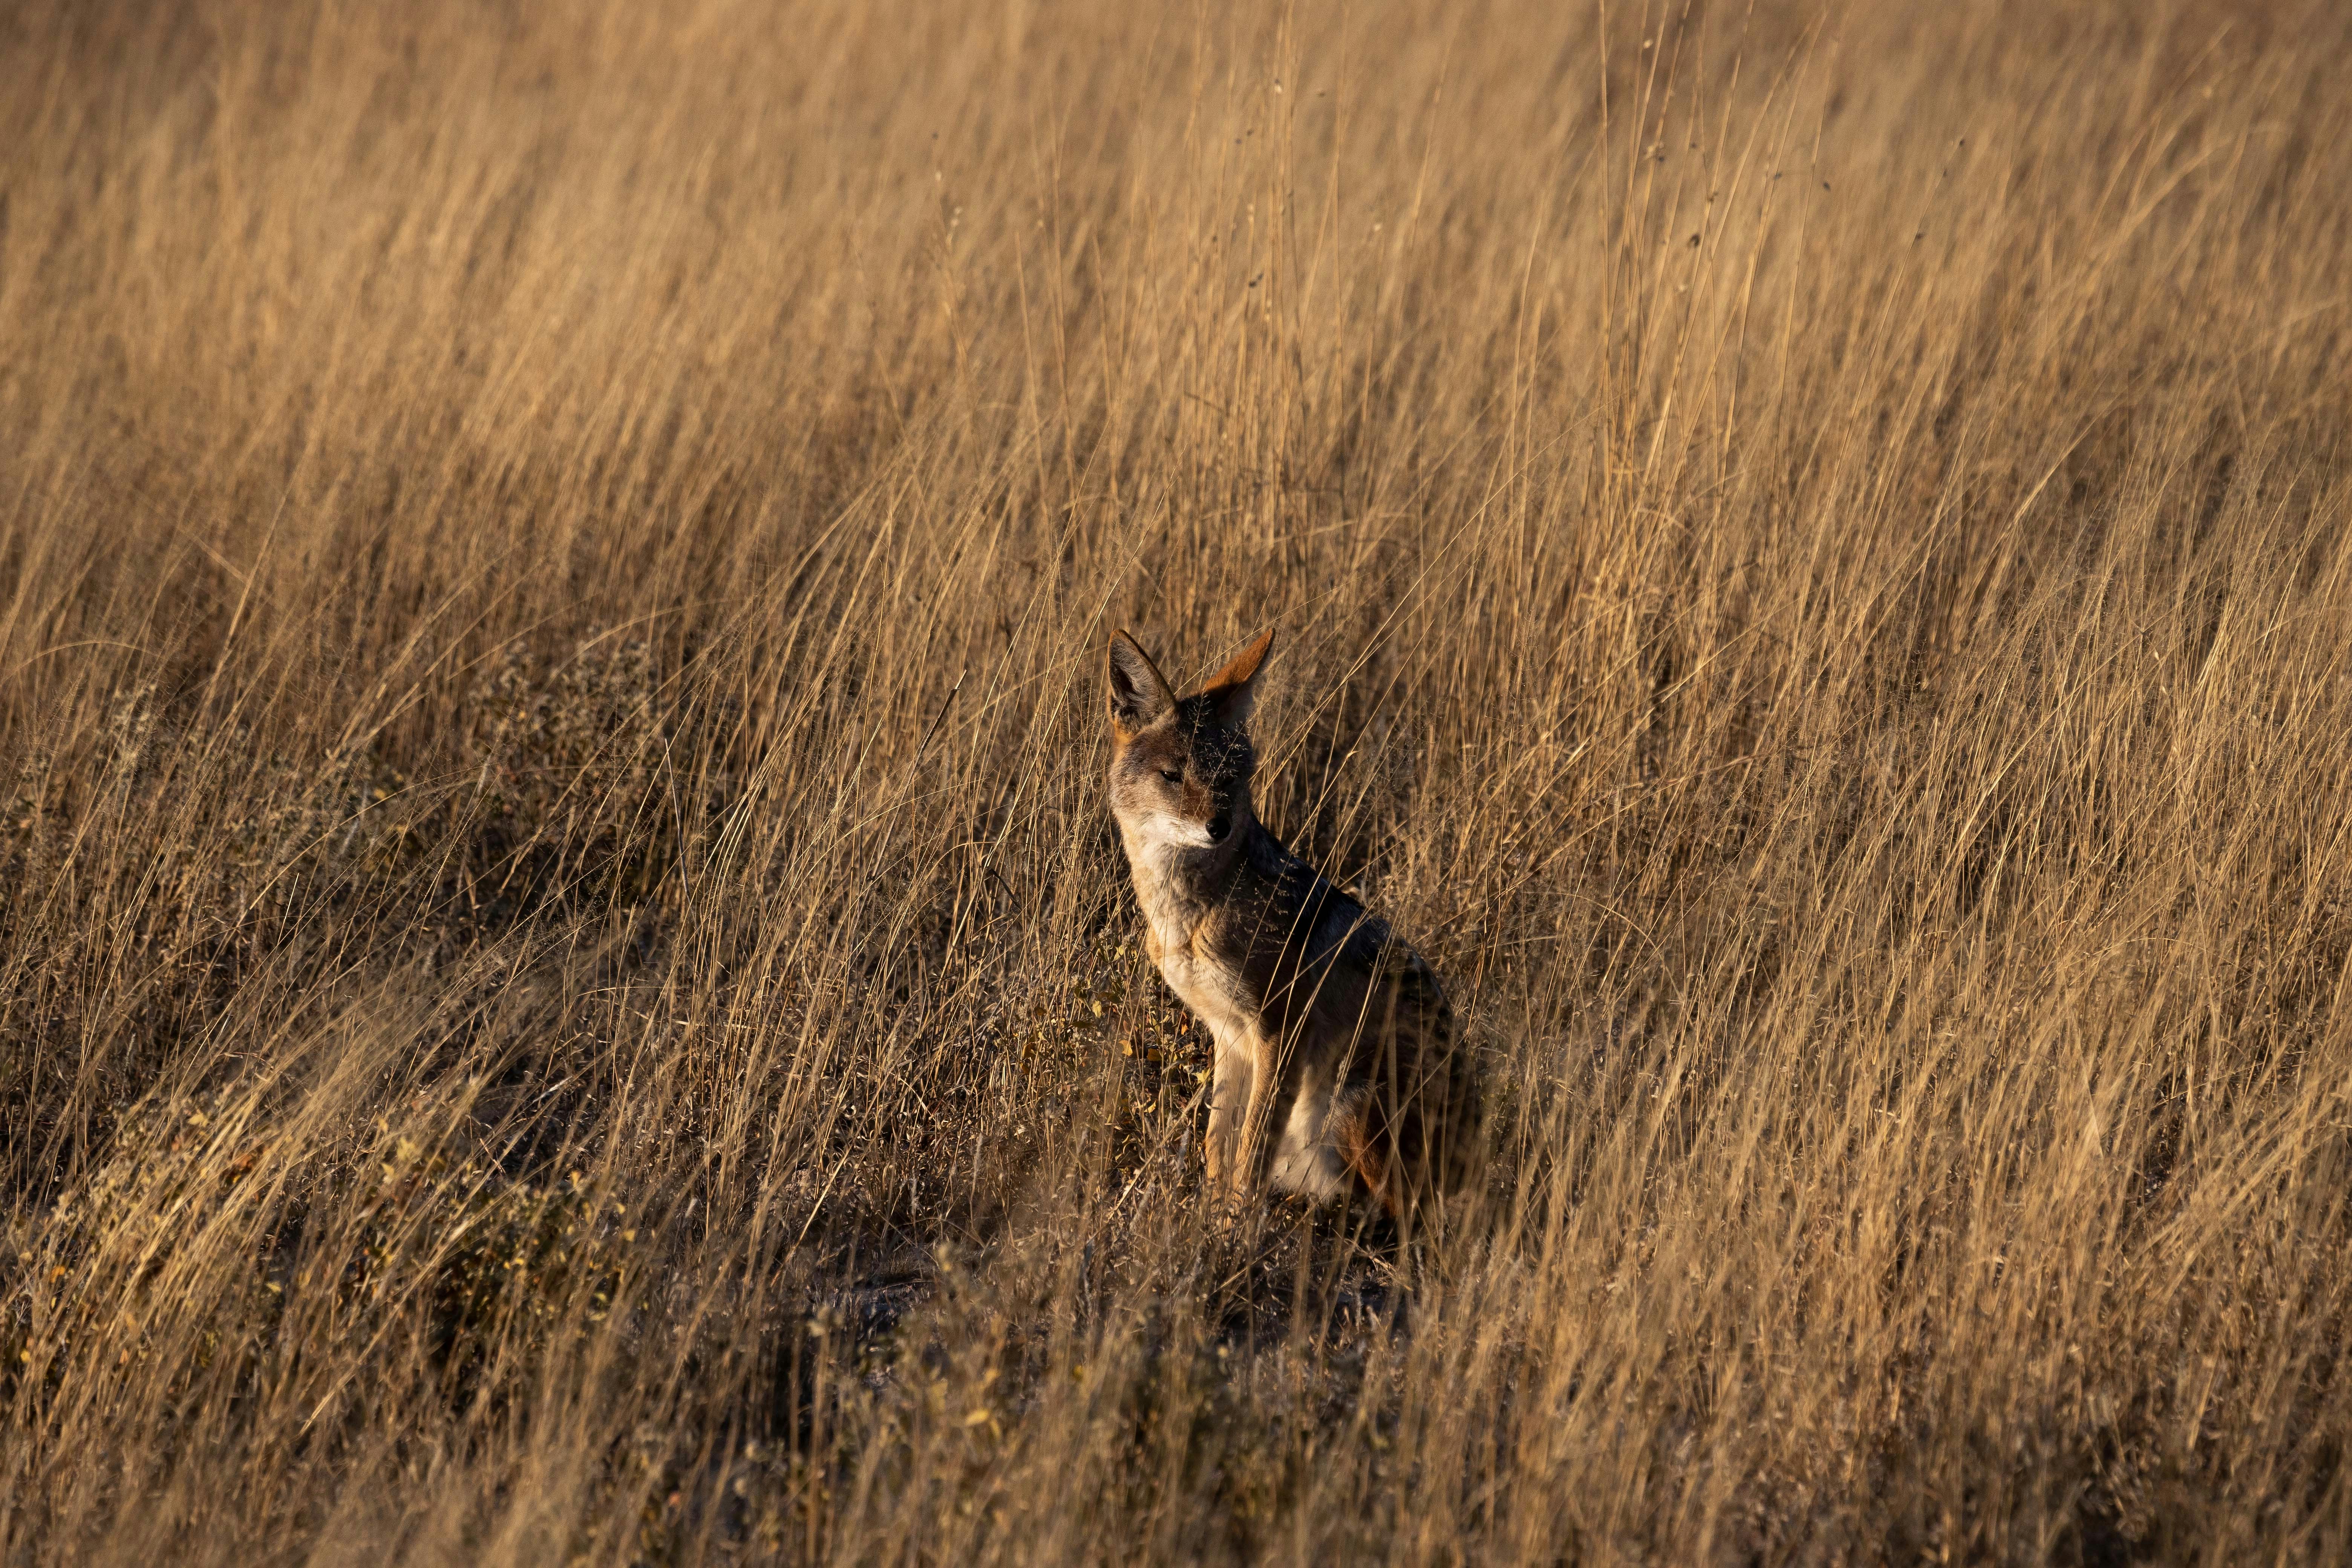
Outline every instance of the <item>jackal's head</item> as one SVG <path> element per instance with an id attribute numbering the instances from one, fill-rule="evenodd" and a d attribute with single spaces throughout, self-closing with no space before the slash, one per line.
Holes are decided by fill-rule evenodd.
<path id="1" fill-rule="evenodd" d="M 1113 746 L 1110 801 L 1131 848 L 1145 845 L 1208 850 L 1235 841 L 1254 819 L 1249 791 L 1255 760 L 1244 726 L 1253 694 L 1253 682 L 1271 646 L 1271 628 L 1258 636 L 1201 690 L 1181 700 L 1149 657 L 1125 631 L 1118 632 L 1109 642 L 1107 658 Z"/>

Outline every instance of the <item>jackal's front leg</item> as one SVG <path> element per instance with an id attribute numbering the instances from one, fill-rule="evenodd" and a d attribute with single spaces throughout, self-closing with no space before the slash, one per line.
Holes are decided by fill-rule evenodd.
<path id="1" fill-rule="evenodd" d="M 1231 1200 L 1244 1168 L 1242 1142 L 1255 1075 L 1248 1053 L 1219 1047 L 1214 1058 L 1209 1123 L 1204 1149 L 1210 1193 L 1220 1200 Z"/>
<path id="2" fill-rule="evenodd" d="M 1265 1180 L 1271 1155 L 1274 1100 L 1283 1075 L 1272 1042 L 1257 1037 L 1248 1043 L 1249 1087 L 1243 1109 L 1236 1160 L 1228 1186 L 1236 1208 L 1257 1193 Z"/>

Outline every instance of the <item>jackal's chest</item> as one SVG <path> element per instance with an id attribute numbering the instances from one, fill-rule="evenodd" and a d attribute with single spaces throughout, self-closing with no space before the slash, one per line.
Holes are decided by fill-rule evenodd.
<path id="1" fill-rule="evenodd" d="M 1222 1046 L 1237 1046 L 1255 1029 L 1260 1010 L 1254 991 L 1235 966 L 1217 957 L 1200 952 L 1180 937 L 1168 941 L 1155 929 L 1147 936 L 1147 951 L 1169 985 Z"/>

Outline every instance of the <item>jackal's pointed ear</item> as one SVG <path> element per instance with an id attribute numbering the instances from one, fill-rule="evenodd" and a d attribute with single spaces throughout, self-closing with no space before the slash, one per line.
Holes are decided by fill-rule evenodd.
<path id="1" fill-rule="evenodd" d="M 1171 709 L 1175 702 L 1174 692 L 1155 665 L 1126 631 L 1115 633 L 1108 647 L 1107 663 L 1111 714 L 1115 725 L 1128 733 L 1139 731 Z"/>
<path id="2" fill-rule="evenodd" d="M 1274 628 L 1268 627 L 1251 642 L 1203 687 L 1202 695 L 1210 700 L 1218 724 L 1228 728 L 1239 725 L 1247 718 L 1254 696 L 1254 681 L 1271 647 Z"/>

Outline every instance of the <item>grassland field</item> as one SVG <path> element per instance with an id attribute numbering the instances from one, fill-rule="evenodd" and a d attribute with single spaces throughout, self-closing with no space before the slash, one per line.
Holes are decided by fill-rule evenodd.
<path id="1" fill-rule="evenodd" d="M 2341 1563 L 2352 1557 L 2352 10 L 2325 3 L 1187 4 L 19 0 L 0 16 L 0 1552 L 6 1564 Z M 1432 958 L 1465 1019 L 1489 1104 L 1484 1178 L 1464 1212 L 1400 1245 L 1354 1207 L 1270 1203 L 1227 1229 L 1202 1199 L 1202 1034 L 1151 969 L 1105 799 L 1104 642 L 1126 626 L 1181 680 L 1271 625 L 1259 813 Z"/>

